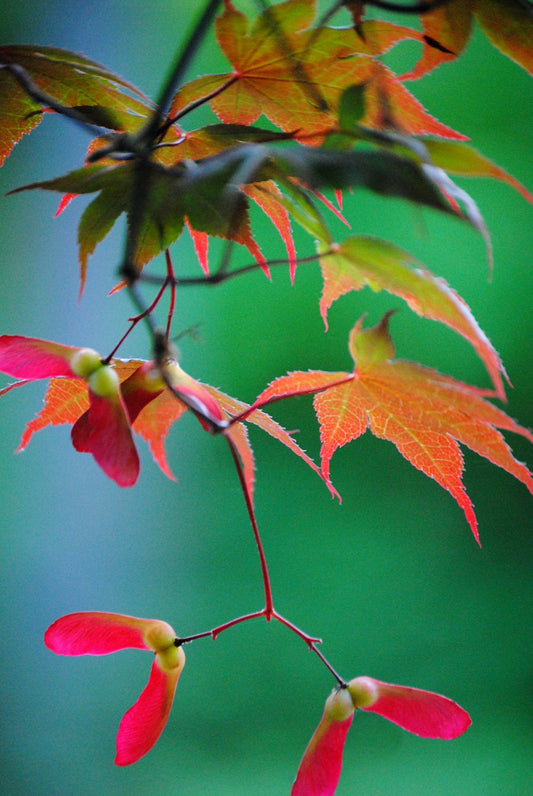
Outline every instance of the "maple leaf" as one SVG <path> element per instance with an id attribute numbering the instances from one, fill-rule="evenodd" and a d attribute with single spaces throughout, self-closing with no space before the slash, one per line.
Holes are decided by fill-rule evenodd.
<path id="1" fill-rule="evenodd" d="M 533 16 L 530 4 L 521 0 L 477 0 L 473 2 L 465 2 L 461 0 L 452 0 L 420 16 L 421 22 L 426 39 L 422 56 L 413 69 L 402 76 L 402 80 L 417 79 L 444 62 L 457 58 L 464 50 L 471 35 L 474 17 L 493 45 L 533 75 L 533 51 L 531 45 L 533 34 Z"/>
<path id="2" fill-rule="evenodd" d="M 420 15 L 421 24 L 425 35 L 430 40 L 424 42 L 422 56 L 412 70 L 402 75 L 401 80 L 409 80 L 418 79 L 441 64 L 455 59 L 463 52 L 470 38 L 473 24 L 473 3 L 460 0 L 451 0 L 439 7 Z M 433 41 L 438 41 L 441 47 L 437 48 L 433 45 Z"/>
<path id="3" fill-rule="evenodd" d="M 342 244 L 330 245 L 327 253 L 319 257 L 324 284 L 320 306 L 320 310 L 327 329 L 327 311 L 334 301 L 349 291 L 358 290 L 368 284 L 375 292 L 383 289 L 404 299 L 410 307 L 420 315 L 446 324 L 467 339 L 472 345 L 484 363 L 493 381 L 497 395 L 501 398 L 505 396 L 501 373 L 505 373 L 500 358 L 479 326 L 465 302 L 440 278 L 435 277 L 419 262 L 401 249 L 385 241 L 365 236 L 347 238 Z"/>
<path id="4" fill-rule="evenodd" d="M 132 424 L 132 430 L 145 439 L 156 462 L 168 477 L 174 478 L 167 461 L 164 442 L 170 428 L 183 414 L 189 407 L 169 390 L 164 390 L 141 410 Z M 219 408 L 218 420 L 224 422 L 245 413 L 247 421 L 258 427 L 279 441 L 300 458 L 324 480 L 322 472 L 308 455 L 300 447 L 284 428 L 263 411 L 228 395 L 216 388 L 196 382 L 196 389 L 206 390 Z M 255 468 L 252 448 L 249 441 L 246 427 L 239 421 L 224 428 L 222 433 L 233 441 L 243 464 L 245 480 L 252 500 Z M 122 386 L 126 403 L 129 404 L 129 383 L 137 379 L 135 372 Z M 332 495 L 338 496 L 330 482 L 326 480 L 326 484 Z M 183 389 L 183 385 L 176 385 L 177 390 Z"/>
<path id="5" fill-rule="evenodd" d="M 154 161 L 168 169 L 175 167 L 184 161 L 197 160 L 214 155 L 247 141 L 254 142 L 288 139 L 286 135 L 258 129 L 251 129 L 241 125 L 231 125 L 216 124 L 187 133 L 173 125 L 162 140 L 169 146 L 163 146 L 155 151 Z M 85 282 L 88 259 L 100 241 L 108 234 L 118 215 L 127 211 L 122 182 L 118 179 L 115 187 L 111 182 L 90 205 L 82 216 L 78 230 L 81 272 L 82 290 Z M 243 187 L 243 192 L 256 203 L 273 223 L 286 246 L 290 267 L 291 281 L 294 277 L 296 256 L 288 213 L 283 204 L 279 189 L 271 179 Z M 188 217 L 184 214 L 183 219 L 191 235 L 199 263 L 206 276 L 209 276 L 208 253 L 209 237 L 201 223 L 197 229 L 193 227 Z M 269 271 L 259 247 L 254 239 L 249 225 L 241 223 L 240 228 L 235 230 L 233 240 L 246 247 L 268 276 Z M 138 250 L 140 265 L 159 252 L 159 245 L 147 246 L 146 254 Z M 103 136 L 91 142 L 87 152 L 88 158 L 108 143 Z M 66 193 L 61 200 L 56 215 L 61 214 L 77 193 Z M 111 159 L 99 159 L 100 166 L 116 166 Z M 85 167 L 90 167 L 91 163 L 88 159 Z M 177 236 L 182 231 L 178 226 Z"/>
<path id="6" fill-rule="evenodd" d="M 157 161 L 168 167 L 175 166 L 187 159 L 197 161 L 242 144 L 268 142 L 287 139 L 288 135 L 237 124 L 216 124 L 188 132 L 173 125 L 163 142 L 169 141 L 173 146 L 163 147 L 156 152 Z M 285 244 L 289 261 L 291 281 L 294 280 L 296 255 L 291 230 L 289 215 L 281 200 L 279 187 L 271 180 L 246 185 L 243 189 L 245 194 L 259 206 L 275 226 Z M 208 258 L 208 237 L 206 233 L 192 227 L 187 218 L 187 222 L 199 261 L 206 277 L 209 273 Z M 246 246 L 257 261 L 263 263 L 264 259 L 250 234 L 243 234 L 240 243 Z M 263 265 L 263 269 L 268 276 L 268 268 Z"/>
<path id="7" fill-rule="evenodd" d="M 497 179 L 507 184 L 516 190 L 529 202 L 533 202 L 533 194 L 529 191 L 516 179 L 502 168 L 476 150 L 468 144 L 462 142 L 435 140 L 428 139 L 423 142 L 433 164 L 452 174 L 471 177 L 483 177 Z"/>
<path id="8" fill-rule="evenodd" d="M 44 637 L 46 646 L 56 654 L 77 656 L 82 655 L 102 655 L 133 648 L 151 651 L 155 654 L 148 683 L 137 701 L 122 718 L 116 740 L 116 764 L 122 766 L 135 763 L 153 747 L 161 734 L 168 719 L 179 678 L 185 665 L 185 654 L 182 647 L 178 645 L 176 634 L 169 624 L 161 620 L 145 619 L 119 614 L 100 612 L 81 612 L 64 616 L 54 622 L 47 630 Z"/>
<path id="9" fill-rule="evenodd" d="M 179 126 L 176 121 L 167 131 L 161 142 L 162 146 L 154 151 L 154 158 L 160 164 L 168 167 L 175 166 L 184 160 L 200 160 L 246 143 L 251 144 L 281 142 L 296 138 L 294 134 L 274 131 L 265 129 L 259 127 L 233 123 L 215 123 L 197 129 L 187 130 Z"/>
<path id="10" fill-rule="evenodd" d="M 244 188 L 246 195 L 254 201 L 271 221 L 278 231 L 285 245 L 287 253 L 291 283 L 294 282 L 296 267 L 296 254 L 291 227 L 290 217 L 282 201 L 281 193 L 275 182 L 270 180 L 249 185 Z"/>
<path id="11" fill-rule="evenodd" d="M 475 14 L 478 23 L 493 45 L 506 55 L 524 68 L 529 74 L 533 74 L 533 11 L 530 3 L 525 3 L 520 0 L 476 0 L 475 7 Z"/>
<path id="12" fill-rule="evenodd" d="M 352 152 L 317 149 L 296 145 L 289 149 L 278 149 L 265 144 L 250 144 L 232 148 L 196 162 L 184 161 L 169 169 L 155 163 L 90 164 L 59 177 L 22 186 L 9 193 L 38 189 L 59 191 L 68 195 L 98 193 L 81 215 L 78 232 L 82 290 L 84 285 L 88 258 L 123 212 L 128 216 L 136 268 L 140 269 L 151 259 L 174 242 L 181 233 L 185 222 L 194 230 L 225 238 L 247 246 L 256 260 L 268 274 L 264 259 L 251 235 L 246 191 L 271 219 L 280 232 L 288 250 L 292 278 L 294 274 L 294 253 L 287 211 L 292 212 L 300 223 L 316 233 L 321 240 L 329 240 L 329 234 L 315 212 L 311 228 L 302 217 L 302 202 L 306 202 L 304 214 L 308 216 L 309 199 L 304 197 L 305 190 L 294 184 L 294 177 L 313 191 L 325 186 L 338 189 L 350 186 L 363 187 L 382 195 L 402 198 L 456 216 L 456 212 L 442 193 L 442 184 L 448 192 L 454 190 L 454 185 L 441 170 L 407 157 L 383 150 Z M 464 219 L 482 231 L 484 227 L 478 213 L 471 211 L 466 193 L 461 191 L 459 196 L 468 204 Z M 143 185 L 143 200 L 139 208 L 132 198 L 140 181 Z M 205 271 L 205 238 L 196 238 Z M 291 203 L 286 202 L 273 180 L 291 196 Z"/>
<path id="13" fill-rule="evenodd" d="M 315 391 L 314 406 L 320 427 L 322 471 L 325 478 L 329 482 L 330 460 L 337 449 L 358 438 L 369 428 L 375 436 L 393 442 L 401 454 L 415 467 L 434 479 L 452 495 L 464 512 L 474 536 L 479 543 L 477 523 L 473 507 L 462 482 L 463 460 L 459 442 L 519 479 L 533 494 L 533 479 L 527 467 L 515 459 L 498 428 L 518 434 L 533 442 L 533 434 L 486 400 L 484 391 L 458 381 L 418 364 L 394 359 L 394 347 L 388 331 L 389 313 L 376 327 L 364 330 L 360 319 L 350 333 L 349 350 L 356 364 L 351 379 L 349 373 L 295 372 L 277 379 L 258 397 L 257 403 L 301 393 L 302 384 Z M 327 387 L 327 377 L 345 383 Z"/>
<path id="14" fill-rule="evenodd" d="M 293 284 L 296 267 L 296 253 L 293 239 L 289 214 L 284 204 L 280 190 L 272 180 L 247 185 L 242 189 L 245 194 L 257 204 L 277 229 L 285 245 L 288 258 L 290 279 Z M 191 235 L 199 263 L 207 278 L 210 272 L 208 258 L 209 237 L 206 233 L 193 229 L 189 222 L 186 218 L 187 225 Z M 266 275 L 270 278 L 270 272 L 265 260 L 258 246 L 251 234 L 242 236 L 240 243 L 246 246 Z"/>
<path id="15" fill-rule="evenodd" d="M 291 791 L 291 796 L 333 796 L 341 774 L 344 745 L 356 709 L 376 713 L 398 725 L 407 731 L 425 738 L 453 739 L 464 733 L 470 726 L 471 720 L 467 712 L 447 697 L 424 690 L 385 683 L 370 677 L 356 677 L 342 688 L 334 690 L 327 700 L 322 718 L 310 741 L 300 764 L 295 782 Z"/>
<path id="16" fill-rule="evenodd" d="M 195 164 L 182 165 L 173 170 L 164 168 L 156 164 L 142 164 L 142 178 L 144 197 L 140 219 L 131 204 L 139 178 L 138 164 L 129 162 L 117 165 L 91 164 L 57 178 L 27 185 L 10 192 L 34 189 L 54 190 L 71 194 L 99 193 L 85 209 L 80 219 L 78 231 L 81 291 L 84 287 L 88 258 L 109 232 L 118 217 L 123 213 L 127 214 L 131 226 L 135 217 L 135 265 L 138 270 L 177 239 L 181 233 L 186 217 L 193 228 L 246 245 L 260 262 L 264 260 L 251 236 L 246 197 L 237 187 L 228 184 L 229 174 L 225 163 L 214 173 L 194 168 Z"/>
<path id="17" fill-rule="evenodd" d="M 58 48 L 17 45 L 0 47 L 0 166 L 10 153 L 15 143 L 39 124 L 43 116 L 41 104 L 30 97 L 27 91 L 9 70 L 14 68 L 22 70 L 22 74 L 32 81 L 35 87 L 66 108 L 75 110 L 79 118 L 91 124 L 116 130 L 135 131 L 145 122 L 152 109 L 151 105 L 141 92 L 132 85 L 95 62 L 74 53 Z"/>
<path id="18" fill-rule="evenodd" d="M 410 133 L 428 133 L 454 138 L 465 137 L 428 115 L 415 98 L 408 92 L 395 75 L 376 59 L 400 41 L 408 39 L 423 40 L 421 34 L 415 30 L 385 22 L 367 21 L 356 28 L 310 28 L 315 18 L 316 3 L 308 0 L 288 0 L 264 11 L 251 27 L 247 17 L 226 0 L 224 11 L 215 24 L 218 43 L 234 69 L 232 73 L 201 77 L 180 89 L 171 106 L 169 116 L 175 116 L 207 96 L 213 110 L 222 121 L 252 125 L 262 113 L 281 129 L 311 136 L 336 125 L 336 111 L 342 91 L 355 83 L 369 85 L 365 95 L 367 110 L 363 123 L 376 126 L 398 124 L 399 128 Z"/>

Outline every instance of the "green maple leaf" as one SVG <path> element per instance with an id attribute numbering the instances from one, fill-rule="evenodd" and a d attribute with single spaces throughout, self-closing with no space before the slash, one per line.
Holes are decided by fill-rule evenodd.
<path id="1" fill-rule="evenodd" d="M 84 119 L 87 123 L 115 130 L 134 131 L 145 122 L 152 109 L 150 102 L 138 89 L 102 66 L 84 57 L 59 48 L 16 45 L 0 47 L 0 65 L 22 70 L 22 75 L 31 80 L 35 87 L 60 105 L 77 111 L 80 119 Z M 7 68 L 0 68 L 0 166 L 23 134 L 28 133 L 39 124 L 43 116 L 41 104 L 29 96 L 27 91 Z"/>

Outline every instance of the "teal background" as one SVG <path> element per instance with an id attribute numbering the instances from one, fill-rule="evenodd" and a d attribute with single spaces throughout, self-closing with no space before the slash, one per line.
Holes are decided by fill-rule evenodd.
<path id="1" fill-rule="evenodd" d="M 120 490 L 86 457 L 73 453 L 68 428 L 48 429 L 36 436 L 25 453 L 12 456 L 26 422 L 40 409 L 45 385 L 33 384 L 1 398 L 0 462 L 2 719 L 1 790 L 10 796 L 221 794 L 268 796 L 287 793 L 333 681 L 298 638 L 276 623 L 251 622 L 189 646 L 171 717 L 158 745 L 136 765 L 122 770 L 114 766 L 114 741 L 120 718 L 145 686 L 150 663 L 148 654 L 132 650 L 98 658 L 57 658 L 42 645 L 43 630 L 60 615 L 80 610 L 105 610 L 166 619 L 181 636 L 199 632 L 263 605 L 258 561 L 238 484 L 224 442 L 204 434 L 194 418 L 186 416 L 169 433 L 168 454 L 179 483 L 164 478 L 139 441 L 143 472 L 134 490 Z M 278 610 L 308 632 L 324 638 L 323 652 L 347 679 L 362 674 L 447 694 L 469 710 L 474 723 L 466 735 L 452 742 L 422 740 L 373 715 L 357 714 L 348 738 L 338 795 L 523 796 L 530 791 L 532 753 L 531 500 L 524 486 L 467 450 L 465 483 L 477 510 L 482 546 L 477 548 L 461 511 L 447 493 L 407 464 L 390 444 L 366 436 L 335 454 L 331 473 L 344 502 L 339 506 L 310 470 L 275 441 L 251 429 L 257 464 L 256 506 Z M 176 330 L 198 325 L 199 339 L 180 340 L 183 366 L 196 377 L 250 402 L 271 379 L 292 369 L 349 369 L 346 338 L 355 320 L 365 312 L 372 324 L 390 307 L 401 308 L 391 323 L 398 354 L 486 387 L 487 378 L 472 349 L 449 330 L 414 316 L 398 299 L 365 291 L 340 299 L 331 310 L 327 336 L 317 308 L 321 282 L 316 265 L 300 267 L 292 289 L 285 268 L 274 272 L 271 284 L 259 272 L 215 289 L 180 290 Z M 355 233 L 378 234 L 406 248 L 459 291 L 503 358 L 512 383 L 507 411 L 522 424 L 532 426 L 532 275 L 533 228 L 530 206 L 507 185 L 484 180 L 459 181 L 478 202 L 493 236 L 495 271 L 489 284 L 483 242 L 474 232 L 451 219 L 357 191 L 344 209 Z M 1 330 L 108 350 L 124 329 L 124 318 L 133 312 L 126 295 L 105 296 L 114 283 L 124 235 L 120 223 L 91 260 L 86 291 L 79 304 L 76 225 L 85 200 L 79 199 L 56 220 L 57 195 L 27 193 L 0 199 Z M 63 46 L 98 60 L 154 97 L 196 2 L 29 2 L 1 4 L 1 41 Z M 527 73 L 500 54 L 477 29 L 465 56 L 409 87 L 434 116 L 471 137 L 476 147 L 533 189 L 531 146 L 533 94 Z M 54 176 L 79 164 L 89 139 L 65 120 L 49 118 L 17 147 L 0 175 L 1 194 L 25 182 Z M 273 406 L 272 412 L 316 458 L 320 444 L 309 398 Z M 254 228 L 267 256 L 284 256 L 277 233 L 266 222 Z M 174 246 L 174 260 L 181 274 L 199 273 L 189 240 Z M 143 329 L 127 342 L 121 355 L 147 357 L 150 349 Z M 223 61 L 208 41 L 198 64 L 199 74 L 221 68 Z M 417 46 L 405 43 L 387 61 L 401 70 L 417 56 Z M 532 459 L 524 439 L 508 437 L 518 460 Z M 295 229 L 299 255 L 312 253 L 312 240 Z M 237 252 L 235 262 L 249 262 L 245 253 Z"/>

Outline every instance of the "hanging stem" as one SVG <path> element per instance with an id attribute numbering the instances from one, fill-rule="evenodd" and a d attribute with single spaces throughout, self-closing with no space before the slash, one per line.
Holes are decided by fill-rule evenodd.
<path id="1" fill-rule="evenodd" d="M 175 276 L 172 262 L 169 249 L 165 249 L 165 254 L 167 270 L 167 276 L 164 284 L 170 285 L 170 294 L 169 309 L 167 318 L 166 335 L 167 340 L 169 339 L 170 335 L 172 320 L 175 309 L 176 293 L 176 286 L 177 282 Z"/>
<path id="2" fill-rule="evenodd" d="M 175 299 L 177 282 L 174 272 L 168 248 L 165 252 L 167 267 L 167 274 L 163 281 L 157 294 L 151 304 L 147 307 L 143 308 L 141 299 L 138 293 L 134 292 L 134 286 L 129 284 L 128 288 L 136 300 L 140 310 L 139 314 L 128 319 L 131 325 L 103 362 L 108 363 L 134 328 L 141 320 L 149 318 L 151 332 L 155 327 L 151 316 L 164 293 L 166 288 L 170 285 L 170 305 L 167 320 L 166 337 L 169 338 L 170 327 L 175 307 Z"/>
<path id="3" fill-rule="evenodd" d="M 233 441 L 229 435 L 224 435 L 230 448 L 237 472 L 252 527 L 260 561 L 264 588 L 265 602 L 264 616 L 269 622 L 274 612 L 271 584 L 265 554 L 256 520 L 251 498 L 237 450 Z"/>
<path id="4" fill-rule="evenodd" d="M 183 638 L 177 638 L 175 644 L 178 646 L 202 638 L 211 636 L 214 641 L 222 632 L 243 622 L 262 617 L 269 621 L 274 619 L 285 626 L 302 639 L 309 649 L 315 653 L 341 686 L 346 686 L 345 680 L 336 671 L 316 645 L 321 643 L 321 638 L 310 636 L 280 614 L 274 609 L 271 585 L 265 554 L 256 520 L 251 498 L 237 450 L 230 436 L 226 434 L 226 439 L 230 448 L 239 478 L 260 559 L 265 597 L 265 606 L 262 610 L 237 617 L 216 627 L 209 631 L 205 631 Z"/>

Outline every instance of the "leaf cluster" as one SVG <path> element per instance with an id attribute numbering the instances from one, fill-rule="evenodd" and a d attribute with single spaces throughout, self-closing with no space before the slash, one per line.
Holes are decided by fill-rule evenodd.
<path id="1" fill-rule="evenodd" d="M 366 16 L 363 4 L 351 4 L 353 26 L 335 28 L 328 23 L 338 9 L 333 5 L 324 19 L 317 18 L 316 4 L 308 0 L 290 0 L 266 7 L 253 20 L 227 0 L 215 22 L 216 39 L 231 68 L 227 73 L 203 76 L 177 86 L 190 50 L 183 54 L 162 93 L 163 99 L 155 105 L 130 84 L 88 59 L 54 48 L 7 46 L 0 51 L 1 153 L 4 159 L 20 136 L 34 128 L 47 110 L 65 115 L 98 134 L 89 145 L 85 164 L 75 171 L 15 190 L 42 189 L 63 193 L 58 213 L 78 194 L 95 195 L 81 215 L 78 233 L 82 291 L 90 256 L 122 214 L 127 216 L 129 235 L 119 274 L 133 291 L 137 282 L 150 276 L 142 270 L 159 254 L 167 250 L 187 228 L 193 238 L 204 276 L 177 274 L 167 279 L 166 287 L 223 280 L 241 273 L 230 268 L 229 254 L 234 243 L 245 246 L 268 277 L 270 268 L 252 234 L 249 203 L 257 205 L 272 221 L 286 245 L 292 281 L 297 263 L 290 222 L 296 222 L 314 238 L 324 286 L 319 306 L 327 328 L 327 309 L 343 295 L 366 286 L 400 296 L 416 313 L 449 326 L 468 341 L 485 364 L 495 395 L 503 399 L 505 373 L 501 360 L 461 297 L 408 253 L 385 241 L 358 234 L 336 242 L 320 206 L 343 216 L 320 191 L 368 190 L 386 198 L 398 198 L 447 214 L 477 229 L 486 239 L 490 259 L 490 242 L 483 219 L 473 200 L 451 180 L 450 174 L 491 177 L 505 181 L 531 202 L 532 196 L 516 180 L 464 142 L 464 136 L 438 122 L 423 109 L 404 84 L 457 55 L 466 44 L 474 16 L 499 47 L 528 69 L 532 67 L 521 43 L 530 23 L 526 9 L 519 2 L 504 10 L 501 3 L 440 3 L 419 13 L 423 31 Z M 396 77 L 379 58 L 390 49 L 408 38 L 422 43 L 422 55 L 409 74 Z M 227 240 L 226 254 L 215 272 L 209 271 L 208 242 L 213 235 Z M 184 127 L 200 105 L 208 105 L 220 121 L 198 128 Z M 443 476 L 436 478 L 457 497 L 457 488 Z M 168 471 L 159 443 L 153 441 L 159 462 Z M 214 13 L 217 4 L 209 3 L 201 21 Z M 261 114 L 273 127 L 255 126 Z M 435 478 L 431 466 L 421 467 Z"/>

